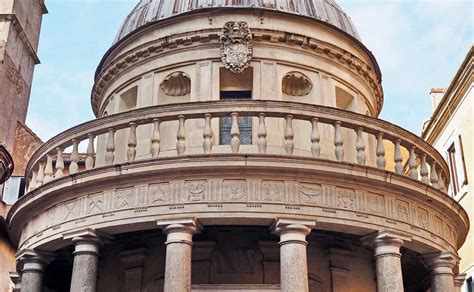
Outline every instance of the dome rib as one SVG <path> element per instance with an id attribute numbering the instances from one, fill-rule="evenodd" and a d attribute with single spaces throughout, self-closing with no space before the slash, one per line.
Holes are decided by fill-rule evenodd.
<path id="1" fill-rule="evenodd" d="M 360 41 L 357 31 L 349 17 L 341 9 L 334 0 L 141 0 L 127 17 L 121 27 L 114 41 L 115 44 L 131 33 L 150 22 L 169 18 L 181 14 L 202 9 L 223 8 L 227 7 L 244 8 L 256 8 L 265 9 L 309 17 L 325 22 L 342 30 Z"/>

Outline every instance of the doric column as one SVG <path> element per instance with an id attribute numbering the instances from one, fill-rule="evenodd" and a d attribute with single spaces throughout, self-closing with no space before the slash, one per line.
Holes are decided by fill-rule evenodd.
<path id="1" fill-rule="evenodd" d="M 11 281 L 13 282 L 14 286 L 12 290 L 12 292 L 20 292 L 21 290 L 21 276 L 16 272 L 11 272 L 9 273 Z"/>
<path id="2" fill-rule="evenodd" d="M 43 276 L 44 270 L 47 264 L 52 260 L 53 254 L 45 252 L 41 252 L 36 250 L 30 249 L 26 249 L 21 251 L 17 254 L 17 258 L 23 264 L 21 279 L 21 292 L 41 292 L 43 284 Z"/>
<path id="3" fill-rule="evenodd" d="M 460 290 L 464 283 L 466 279 L 467 275 L 466 273 L 462 273 L 460 274 L 455 274 L 454 277 L 454 285 L 455 291 L 460 291 Z"/>
<path id="4" fill-rule="evenodd" d="M 281 292 L 292 292 L 294 291 L 305 292 L 309 291 L 308 280 L 307 255 L 306 246 L 307 245 L 306 236 L 310 233 L 312 228 L 317 224 L 313 221 L 286 219 L 277 219 L 272 227 L 274 233 L 280 236 L 280 274 Z"/>
<path id="5" fill-rule="evenodd" d="M 177 219 L 175 220 L 166 220 L 158 221 L 157 224 L 167 235 L 166 248 L 166 260 L 164 286 L 164 292 L 187 292 L 191 291 L 191 264 L 192 242 L 192 238 L 195 233 L 199 231 L 199 223 L 194 219 Z"/>
<path id="6" fill-rule="evenodd" d="M 386 232 L 384 231 L 362 238 L 362 242 L 371 245 L 374 250 L 374 255 L 376 267 L 377 291 L 381 292 L 404 291 L 401 263 L 401 257 L 400 248 L 404 242 L 411 240 L 410 237 L 401 234 L 390 232 Z"/>
<path id="7" fill-rule="evenodd" d="M 423 256 L 426 265 L 431 272 L 431 292 L 455 292 L 454 281 L 454 276 L 453 269 L 459 261 L 459 257 L 453 253 L 449 252 L 441 252 L 439 253 L 429 254 Z"/>
<path id="8" fill-rule="evenodd" d="M 63 235 L 63 238 L 67 240 L 71 240 L 75 246 L 74 255 L 72 276 L 70 290 L 72 292 L 84 292 L 82 291 L 92 292 L 96 291 L 98 268 L 98 263 L 99 251 L 105 240 L 111 239 L 109 236 L 91 229 L 86 229 L 77 231 Z"/>

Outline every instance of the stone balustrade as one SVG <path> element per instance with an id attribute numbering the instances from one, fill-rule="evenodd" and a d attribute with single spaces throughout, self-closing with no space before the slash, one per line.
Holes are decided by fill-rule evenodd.
<path id="1" fill-rule="evenodd" d="M 439 153 L 419 137 L 401 128 L 383 120 L 334 108 L 289 102 L 254 100 L 230 100 L 174 104 L 142 108 L 135 110 L 101 118 L 81 124 L 58 135 L 47 142 L 34 154 L 27 167 L 28 192 L 55 179 L 63 177 L 67 173 L 74 176 L 79 170 L 79 143 L 87 143 L 84 172 L 96 168 L 95 138 L 101 135 L 105 135 L 105 167 L 116 164 L 116 131 L 129 129 L 126 145 L 119 145 L 127 148 L 126 154 L 129 163 L 137 160 L 137 129 L 148 124 L 152 129 L 150 137 L 150 154 L 147 159 L 160 159 L 160 145 L 162 138 L 170 139 L 159 133 L 162 123 L 177 121 L 176 146 L 176 156 L 194 155 L 186 150 L 186 124 L 197 119 L 204 121 L 202 149 L 201 154 L 213 155 L 213 139 L 212 120 L 224 117 L 231 117 L 231 139 L 228 154 L 242 153 L 238 117 L 254 117 L 258 122 L 255 142 L 259 155 L 266 155 L 268 142 L 266 120 L 270 118 L 282 119 L 284 123 L 282 153 L 289 157 L 294 156 L 295 142 L 295 135 L 306 135 L 311 143 L 308 153 L 315 159 L 321 159 L 320 154 L 323 147 L 320 133 L 321 127 L 333 127 L 334 161 L 342 163 L 356 163 L 360 165 L 366 165 L 369 157 L 373 157 L 374 165 L 367 166 L 386 170 L 418 180 L 446 193 L 446 186 L 449 182 L 448 166 Z M 354 156 L 357 161 L 347 161 L 344 144 L 351 142 L 347 139 L 355 140 Z M 312 130 L 307 133 L 295 130 L 294 120 L 307 121 Z M 385 152 L 384 139 L 394 144 L 394 156 L 389 158 Z M 376 144 L 374 154 L 368 151 L 366 136 L 372 136 Z M 386 159 L 393 159 L 395 169 L 386 169 Z M 402 147 L 408 151 L 409 157 L 403 162 Z M 352 130 L 353 135 L 342 135 L 343 128 Z M 64 150 L 72 146 L 70 155 L 65 155 Z"/>

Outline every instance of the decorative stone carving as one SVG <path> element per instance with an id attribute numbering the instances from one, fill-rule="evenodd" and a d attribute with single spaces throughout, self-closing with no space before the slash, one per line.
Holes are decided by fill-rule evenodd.
<path id="1" fill-rule="evenodd" d="M 225 67 L 234 73 L 241 73 L 247 68 L 252 57 L 252 35 L 246 22 L 238 22 L 230 21 L 225 24 L 220 39 L 220 48 L 222 57 L 222 61 Z"/>
<path id="2" fill-rule="evenodd" d="M 164 78 L 160 85 L 160 87 L 165 94 L 169 96 L 183 96 L 188 95 L 191 91 L 191 82 L 190 78 L 186 73 L 182 72 L 175 72 L 171 74 Z"/>
<path id="3" fill-rule="evenodd" d="M 299 72 L 294 71 L 288 73 L 283 77 L 282 84 L 282 90 L 285 94 L 293 96 L 303 96 L 307 95 L 312 91 L 313 85 L 310 79 L 304 74 Z"/>
<path id="4" fill-rule="evenodd" d="M 325 212 L 324 216 L 340 216 L 351 213 L 359 215 L 385 218 L 389 224 L 403 223 L 412 225 L 412 232 L 425 237 L 431 234 L 430 240 L 444 241 L 454 247 L 457 241 L 457 232 L 452 222 L 443 218 L 437 210 L 427 205 L 411 200 L 401 200 L 391 195 L 365 191 L 316 182 L 301 182 L 289 180 L 277 180 L 240 177 L 225 178 L 161 181 L 133 186 L 125 186 L 81 195 L 72 200 L 61 202 L 42 211 L 27 222 L 21 234 L 20 247 L 24 248 L 32 245 L 37 241 L 56 233 L 66 231 L 71 228 L 78 228 L 96 220 L 112 220 L 114 215 L 126 220 L 134 217 L 138 211 L 145 216 L 154 216 L 155 212 L 164 212 L 162 208 L 173 210 L 189 208 L 186 203 L 201 204 L 223 208 L 232 208 L 233 203 L 245 202 L 248 208 L 271 208 L 270 205 L 283 203 L 287 206 L 301 205 L 302 215 L 308 210 Z M 295 210 L 288 207 L 285 210 Z M 351 224 L 349 219 L 346 224 Z"/>

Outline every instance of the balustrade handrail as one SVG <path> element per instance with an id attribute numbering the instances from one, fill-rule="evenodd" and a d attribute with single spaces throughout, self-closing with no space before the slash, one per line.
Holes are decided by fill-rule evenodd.
<path id="1" fill-rule="evenodd" d="M 358 164 L 365 164 L 365 146 L 362 139 L 362 133 L 374 135 L 377 139 L 377 164 L 379 168 L 385 168 L 384 147 L 382 143 L 382 138 L 393 142 L 395 146 L 395 154 L 396 172 L 401 174 L 403 169 L 401 155 L 399 147 L 403 146 L 410 151 L 409 165 L 410 169 L 409 176 L 413 178 L 418 178 L 417 165 L 415 155 L 421 160 L 420 167 L 421 180 L 427 184 L 431 181 L 434 187 L 440 180 L 439 189 L 445 190 L 444 182 L 449 184 L 449 174 L 448 165 L 440 154 L 429 144 L 414 134 L 389 122 L 376 118 L 336 108 L 302 103 L 264 100 L 223 100 L 215 101 L 194 102 L 145 107 L 100 118 L 80 124 L 55 136 L 42 145 L 33 155 L 27 165 L 25 177 L 28 178 L 36 165 L 49 159 L 59 151 L 71 146 L 76 147 L 74 141 L 82 141 L 89 138 L 88 153 L 94 153 L 93 140 L 96 136 L 108 133 L 112 140 L 108 142 L 107 151 L 114 152 L 115 146 L 113 138 L 115 131 L 127 128 L 136 129 L 138 125 L 159 123 L 170 121 L 178 121 L 184 125 L 184 120 L 201 118 L 206 120 L 206 125 L 211 118 L 232 117 L 236 124 L 237 116 L 250 116 L 259 118 L 260 123 L 258 133 L 258 146 L 260 153 L 265 153 L 266 145 L 266 130 L 264 122 L 265 118 L 285 118 L 287 127 L 284 134 L 285 140 L 284 145 L 287 155 L 292 155 L 293 149 L 293 135 L 292 120 L 305 120 L 313 124 L 313 130 L 311 134 L 312 149 L 313 157 L 318 158 L 320 149 L 317 123 L 328 124 L 335 127 L 336 161 L 343 161 L 342 141 L 340 135 L 340 127 L 353 129 L 357 136 L 356 148 Z M 232 142 L 231 140 L 232 152 L 238 152 L 239 134 L 238 127 L 231 130 Z M 134 160 L 135 156 L 136 137 L 133 129 L 133 134 L 128 143 L 129 151 L 126 155 Z M 211 147 L 209 130 L 207 126 L 204 135 L 204 153 L 211 153 Z M 177 155 L 184 154 L 183 142 L 178 132 Z M 427 164 L 442 167 L 428 178 Z M 152 137 L 158 144 L 159 154 L 159 129 L 156 137 Z M 92 164 L 86 160 L 86 170 Z M 61 157 L 61 167 L 63 162 Z"/>

